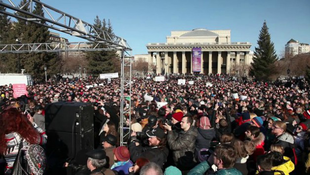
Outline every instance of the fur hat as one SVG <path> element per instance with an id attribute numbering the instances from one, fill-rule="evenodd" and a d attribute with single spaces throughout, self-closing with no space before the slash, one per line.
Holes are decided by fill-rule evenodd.
<path id="1" fill-rule="evenodd" d="M 125 146 L 120 146 L 116 148 L 113 150 L 115 156 L 118 161 L 126 161 L 130 159 L 130 153 L 127 147 Z"/>

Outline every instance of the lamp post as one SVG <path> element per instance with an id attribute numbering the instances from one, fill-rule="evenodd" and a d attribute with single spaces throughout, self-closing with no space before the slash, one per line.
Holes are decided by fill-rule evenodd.
<path id="1" fill-rule="evenodd" d="M 17 71 L 18 73 L 21 69 L 20 62 L 20 55 L 18 52 L 18 60 L 17 65 L 18 69 Z M 17 44 L 21 44 L 20 40 L 17 38 L 16 41 Z"/>
<path id="2" fill-rule="evenodd" d="M 44 69 L 45 73 L 45 84 L 47 81 L 47 67 L 45 65 Z"/>

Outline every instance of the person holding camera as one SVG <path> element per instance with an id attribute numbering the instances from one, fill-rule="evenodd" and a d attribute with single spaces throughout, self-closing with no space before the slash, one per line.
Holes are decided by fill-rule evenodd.
<path id="1" fill-rule="evenodd" d="M 194 159 L 195 143 L 198 134 L 197 132 L 197 128 L 194 126 L 192 126 L 193 120 L 191 116 L 187 115 L 182 118 L 182 119 L 180 123 L 182 131 L 178 133 L 179 132 L 173 131 L 171 126 L 167 124 L 166 122 L 164 126 L 168 132 L 168 136 L 167 137 L 170 150 L 172 150 L 174 163 L 178 168 L 185 171 L 190 169 L 196 165 L 196 163 Z"/>
<path id="2" fill-rule="evenodd" d="M 242 175 L 242 173 L 235 168 L 234 167 L 235 161 L 236 163 L 237 156 L 236 152 L 233 146 L 226 144 L 219 144 L 221 145 L 217 145 L 214 151 L 211 156 L 207 160 L 202 162 L 189 171 L 190 172 L 186 175 L 198 175 L 209 174 L 220 175 L 225 174 Z M 213 164 L 214 165 L 216 166 L 214 168 Z"/>
<path id="3" fill-rule="evenodd" d="M 165 131 L 159 127 L 156 128 L 151 130 L 146 131 L 147 138 L 148 136 L 149 145 L 144 147 L 140 143 L 133 140 L 129 143 L 128 147 L 131 154 L 131 158 L 135 163 L 137 159 L 142 157 L 147 159 L 152 162 L 154 162 L 160 166 L 161 167 L 163 167 L 164 163 L 167 161 L 167 157 L 169 153 L 169 151 L 166 146 L 167 141 Z M 134 133 L 133 131 L 132 136 L 135 135 L 135 131 Z"/>

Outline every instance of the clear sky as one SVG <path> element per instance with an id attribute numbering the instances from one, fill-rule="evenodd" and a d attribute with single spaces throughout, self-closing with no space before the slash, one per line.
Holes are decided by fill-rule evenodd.
<path id="1" fill-rule="evenodd" d="M 110 19 L 116 35 L 126 39 L 133 50 L 131 54 L 147 54 L 146 44 L 159 42 L 162 43 L 166 42 L 166 36 L 169 36 L 171 31 L 180 30 L 191 30 L 197 28 L 203 28 L 211 30 L 231 30 L 231 42 L 249 42 L 252 44 L 251 51 L 257 46 L 257 40 L 264 21 L 265 19 L 271 35 L 271 39 L 274 43 L 277 54 L 280 55 L 284 52 L 284 45 L 292 38 L 303 43 L 310 43 L 310 0 L 230 0 L 87 0 L 40 0 L 43 2 L 80 19 L 92 24 L 97 14 L 100 19 Z M 61 34 L 66 37 L 71 41 L 84 41 L 82 39 Z"/>

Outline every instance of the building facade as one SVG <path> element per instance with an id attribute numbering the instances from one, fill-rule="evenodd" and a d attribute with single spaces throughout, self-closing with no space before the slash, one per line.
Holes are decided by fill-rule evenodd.
<path id="1" fill-rule="evenodd" d="M 248 42 L 231 42 L 230 30 L 217 30 L 195 29 L 191 31 L 172 31 L 170 36 L 167 37 L 167 43 L 151 43 L 147 44 L 148 54 L 148 62 L 154 62 L 156 66 L 155 74 L 191 74 L 195 73 L 200 74 L 219 74 L 224 73 L 229 74 L 236 73 L 232 68 L 249 65 L 252 61 L 252 54 L 250 54 L 250 50 L 251 44 Z"/>
<path id="2" fill-rule="evenodd" d="M 285 46 L 285 53 L 290 55 L 293 56 L 304 53 L 309 53 L 310 51 L 310 45 L 306 43 L 300 43 L 297 41 L 293 39 L 289 40 Z"/>

